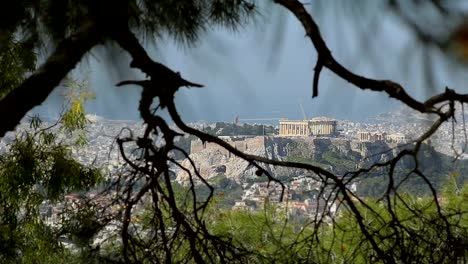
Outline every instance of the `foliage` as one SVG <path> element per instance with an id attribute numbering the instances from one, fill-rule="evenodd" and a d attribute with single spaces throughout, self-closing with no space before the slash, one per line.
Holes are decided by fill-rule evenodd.
<path id="1" fill-rule="evenodd" d="M 61 263 L 68 259 L 71 263 L 75 263 L 70 252 L 58 241 L 59 230 L 47 222 L 49 205 L 63 202 L 64 195 L 74 192 L 82 192 L 94 187 L 103 177 L 98 169 L 84 166 L 76 161 L 71 152 L 72 145 L 62 142 L 52 127 L 45 127 L 37 116 L 31 120 L 31 130 L 17 133 L 15 139 L 7 146 L 9 151 L 0 155 L 0 208 L 1 212 L 0 221 L 1 234 L 0 239 L 0 259 L 2 263 L 38 263 Z M 67 120 L 70 127 L 60 126 L 59 129 L 67 129 L 68 133 L 72 136 L 77 127 L 74 119 Z"/>
<path id="2" fill-rule="evenodd" d="M 422 198 L 410 194 L 396 195 L 386 200 L 366 200 L 366 206 L 359 207 L 363 220 L 369 231 L 384 252 L 393 257 L 393 261 L 397 263 L 457 263 L 464 260 L 468 257 L 468 242 L 467 237 L 468 233 L 467 203 L 462 201 L 468 199 L 468 183 L 461 187 L 449 176 L 440 195 L 439 200 L 443 216 L 439 212 L 438 204 L 429 196 Z M 326 239 L 324 251 L 324 256 L 337 263 L 367 263 L 371 261 L 375 263 L 383 263 L 389 260 L 380 259 L 370 244 L 369 240 L 361 230 L 356 220 L 346 208 L 335 223 L 323 234 Z"/>
<path id="3" fill-rule="evenodd" d="M 224 174 L 219 174 L 208 181 L 214 188 L 214 194 L 218 201 L 218 208 L 230 209 L 234 205 L 235 201 L 239 199 L 242 196 L 243 190 L 240 184 L 239 184 L 232 179 L 227 178 Z"/>
<path id="4" fill-rule="evenodd" d="M 291 156 L 287 156 L 286 160 L 289 162 L 295 162 L 308 164 L 319 167 L 325 169 L 330 168 L 330 164 L 322 163 L 318 161 L 308 158 L 300 156 L 290 155 Z"/>
<path id="5" fill-rule="evenodd" d="M 277 129 L 270 125 L 256 124 L 251 125 L 245 123 L 241 125 L 239 124 L 234 124 L 222 122 L 217 122 L 213 128 L 209 126 L 203 129 L 203 131 L 209 134 L 220 136 L 226 136 L 249 135 L 269 135 L 277 133 Z"/>
<path id="6" fill-rule="evenodd" d="M 231 211 L 219 210 L 213 213 L 210 223 L 210 226 L 216 235 L 232 239 L 233 243 L 237 244 L 246 249 L 249 254 L 245 257 L 244 261 L 252 263 L 293 263 L 304 262 L 307 258 L 307 250 L 303 240 L 308 235 L 310 235 L 310 230 L 302 232 L 300 227 L 291 222 L 287 219 L 285 208 L 281 209 L 274 206 L 265 205 L 264 210 L 253 212 L 243 210 Z"/>
<path id="7" fill-rule="evenodd" d="M 64 194 L 88 189 L 94 186 L 101 178 L 99 171 L 95 169 L 85 167 L 74 160 L 68 146 L 60 145 L 53 141 L 54 135 L 46 131 L 35 135 L 26 132 L 15 140 L 10 146 L 10 151 L 2 156 L 0 162 L 0 199 L 2 212 L 0 225 L 3 231 L 0 244 L 5 246 L 6 250 L 0 250 L 2 259 L 6 262 L 11 262 L 19 256 L 26 262 L 30 260 L 45 262 L 52 254 L 56 254 L 64 250 L 54 238 L 58 235 L 52 228 L 45 223 L 40 213 L 40 207 L 46 203 L 53 203 L 62 201 Z M 40 255 L 37 247 L 44 247 Z"/>
<path id="8" fill-rule="evenodd" d="M 69 106 L 67 110 L 62 115 L 59 120 L 61 125 L 60 132 L 64 131 L 66 135 L 71 136 L 73 135 L 75 139 L 75 147 L 84 146 L 88 143 L 85 130 L 86 126 L 89 122 L 86 117 L 86 113 L 84 107 L 85 102 L 94 99 L 94 94 L 89 91 L 89 85 L 86 80 L 80 81 L 69 78 L 64 81 L 64 85 L 67 89 L 67 94 L 65 94 L 65 97 L 68 101 Z"/>
<path id="9" fill-rule="evenodd" d="M 1 98 L 8 93 L 21 84 L 24 79 L 26 73 L 33 70 L 35 67 L 35 60 L 36 60 L 34 51 L 27 48 L 28 43 L 21 42 L 13 39 L 8 39 L 8 36 L 1 36 L 7 38 L 6 40 L 0 39 L 0 98 Z M 2 35 L 2 31 L 0 29 L 0 35 Z"/>
<path id="10" fill-rule="evenodd" d="M 467 171 L 468 167 L 468 161 L 463 159 L 455 160 L 451 157 L 436 151 L 431 147 L 425 145 L 418 156 L 418 165 L 422 172 L 426 175 L 427 179 L 435 190 L 442 191 L 447 173 L 454 173 Z M 398 190 L 423 196 L 432 193 L 424 178 L 419 175 L 415 174 L 412 170 L 415 166 L 414 160 L 410 158 L 402 161 L 398 164 L 394 174 L 393 179 L 398 186 Z M 358 195 L 368 197 L 377 197 L 386 191 L 389 181 L 388 170 L 380 170 L 364 175 L 359 181 Z M 457 184 L 462 184 L 468 180 L 468 175 L 461 173 L 457 180 Z"/>
<path id="11" fill-rule="evenodd" d="M 326 164 L 328 164 L 332 167 L 334 171 L 339 174 L 343 174 L 356 168 L 356 161 L 352 161 L 352 157 L 347 157 L 344 155 L 340 153 L 333 151 L 326 151 L 322 153 L 321 154 L 321 161 Z"/>
<path id="12" fill-rule="evenodd" d="M 218 238 L 220 243 L 229 243 L 234 250 L 231 254 L 235 254 L 231 262 L 236 263 L 290 262 L 294 262 L 306 259 L 307 252 L 306 241 L 298 242 L 311 232 L 302 230 L 298 224 L 290 221 L 284 208 L 266 204 L 264 208 L 258 211 L 234 210 L 227 209 L 222 205 L 224 196 L 218 196 L 210 202 L 202 217 L 211 235 Z M 164 258 L 162 250 L 157 250 L 159 239 L 154 240 L 154 230 L 159 230 L 160 222 L 155 221 L 153 214 L 155 209 L 148 200 L 145 212 L 137 217 L 141 220 L 138 226 L 140 235 L 132 237 L 133 243 L 156 249 L 153 253 L 155 257 Z M 175 262 L 185 260 L 190 253 L 189 240 L 178 237 L 170 243 L 177 248 L 172 257 Z M 190 215 L 190 208 L 192 200 L 183 199 L 190 190 L 185 187 L 179 186 L 176 195 L 181 206 L 186 205 L 185 214 Z M 173 221 L 164 222 L 166 232 L 170 233 L 177 228 L 177 223 Z M 166 221 L 170 219 L 170 209 L 161 205 L 160 209 Z M 206 255 L 204 251 L 200 251 L 206 262 L 218 263 L 218 261 L 213 261 L 210 255 Z M 209 239 L 207 236 L 200 239 Z M 142 253 L 141 258 L 146 254 Z"/>
<path id="13" fill-rule="evenodd" d="M 439 192 L 442 188 L 447 172 L 454 171 L 462 172 L 468 170 L 468 161 L 460 159 L 456 160 L 449 156 L 438 152 L 432 147 L 424 144 L 417 158 L 418 166 L 435 189 Z M 329 169 L 335 173 L 343 175 L 349 172 L 355 171 L 360 162 L 353 157 L 348 156 L 333 150 L 328 150 L 321 153 L 316 153 L 315 158 L 307 157 L 296 149 L 302 147 L 297 144 L 291 144 L 289 148 L 293 154 L 286 157 L 286 161 L 313 165 L 325 169 Z M 412 170 L 415 166 L 414 160 L 410 157 L 400 161 L 397 165 L 394 172 L 393 178 L 399 190 L 419 195 L 428 195 L 431 191 L 423 178 L 413 173 Z M 357 193 L 359 196 L 370 197 L 377 197 L 383 194 L 388 186 L 389 182 L 388 170 L 382 169 L 367 173 L 359 178 L 359 187 Z M 467 175 L 462 174 L 457 179 L 459 184 L 467 181 Z M 259 181 L 265 181 L 265 179 L 259 179 Z"/>
<path id="14" fill-rule="evenodd" d="M 211 233 L 223 240 L 227 240 L 244 253 L 236 257 L 236 261 L 254 263 L 369 263 L 382 263 L 389 260 L 380 259 L 361 230 L 356 219 L 347 206 L 343 203 L 333 224 L 323 223 L 317 226 L 313 223 L 313 219 L 304 219 L 300 222 L 295 222 L 287 217 L 286 208 L 267 204 L 262 209 L 254 211 L 244 210 L 227 210 L 219 207 L 222 196 L 211 201 L 203 217 Z M 437 205 L 429 195 L 423 198 L 408 194 L 396 197 L 391 202 L 366 199 L 366 206 L 359 206 L 359 210 L 364 217 L 363 221 L 370 231 L 372 238 L 376 240 L 384 251 L 393 257 L 393 262 L 410 263 L 453 263 L 467 258 L 468 207 L 464 202 L 468 197 L 468 184 L 460 185 L 456 183 L 456 175 L 447 177 L 442 194 L 440 206 L 451 225 L 450 233 L 445 232 L 443 220 L 438 213 Z M 151 213 L 149 210 L 144 230 L 156 229 L 158 224 L 150 220 Z M 187 253 L 188 247 L 181 240 L 178 253 L 182 260 Z M 183 196 L 188 190 L 182 187 L 177 194 Z M 170 230 L 172 226 L 165 226 Z M 314 247 L 309 246 L 314 243 Z"/>
<path id="15" fill-rule="evenodd" d="M 97 3 L 86 1 L 62 1 L 58 0 L 42 1 L 23 1 L 16 1 L 12 6 L 2 6 L 1 10 L 9 10 L 1 13 L 3 18 L 0 22 L 1 36 L 7 39 L 0 39 L 2 44 L 12 40 L 13 36 L 22 34 L 25 39 L 20 43 L 27 43 L 21 49 L 22 54 L 30 56 L 33 49 L 39 47 L 47 47 L 51 41 L 54 45 L 80 30 L 84 21 L 94 20 L 96 24 L 100 23 L 115 26 L 119 19 L 127 19 L 132 28 L 151 39 L 167 35 L 179 41 L 190 44 L 197 40 L 200 33 L 213 26 L 224 26 L 233 29 L 246 23 L 255 12 L 254 5 L 246 1 L 213 1 L 209 0 L 197 1 L 190 0 L 186 1 L 175 1 L 171 0 L 157 1 L 106 1 Z M 114 12 L 106 12 L 111 5 Z"/>

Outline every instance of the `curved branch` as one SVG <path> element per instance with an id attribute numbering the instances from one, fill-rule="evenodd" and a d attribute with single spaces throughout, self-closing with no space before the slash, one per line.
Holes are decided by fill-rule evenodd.
<path id="1" fill-rule="evenodd" d="M 139 42 L 137 38 L 130 30 L 127 26 L 122 26 L 118 31 L 111 34 L 113 39 L 125 50 L 131 55 L 133 60 L 130 65 L 130 67 L 139 69 L 143 72 L 150 76 L 153 82 L 156 82 L 163 87 L 167 85 L 175 88 L 174 92 L 180 87 L 184 86 L 197 87 L 203 87 L 203 85 L 188 81 L 182 78 L 178 72 L 175 72 L 164 65 L 160 63 L 153 61 Z"/>
<path id="2" fill-rule="evenodd" d="M 434 112 L 433 106 L 422 103 L 410 96 L 401 85 L 389 80 L 376 80 L 357 75 L 346 68 L 336 61 L 321 35 L 318 25 L 315 22 L 312 17 L 306 10 L 303 4 L 296 0 L 274 0 L 274 2 L 280 4 L 294 14 L 302 24 L 306 32 L 306 34 L 312 42 L 318 54 L 318 57 L 322 60 L 324 68 L 326 67 L 343 79 L 364 90 L 369 90 L 387 93 L 390 97 L 397 99 L 414 109 L 420 112 L 427 113 Z"/>
<path id="3" fill-rule="evenodd" d="M 317 60 L 316 65 L 314 69 L 313 86 L 313 92 L 312 96 L 313 98 L 318 96 L 318 89 L 319 79 L 321 72 L 323 68 L 323 63 L 320 57 L 320 55 Z"/>
<path id="4" fill-rule="evenodd" d="M 310 170 L 320 175 L 323 175 L 334 181 L 334 182 L 341 192 L 345 201 L 354 215 L 362 232 L 369 242 L 371 243 L 372 247 L 385 262 L 386 263 L 392 263 L 391 258 L 386 255 L 378 245 L 377 242 L 368 231 L 364 222 L 364 218 L 359 211 L 357 207 L 352 200 L 351 196 L 347 192 L 347 188 L 342 180 L 332 173 L 319 167 L 307 164 L 292 162 L 288 162 L 272 160 L 254 155 L 246 154 L 236 149 L 223 140 L 187 126 L 181 119 L 177 112 L 173 101 L 167 104 L 169 114 L 175 123 L 182 131 L 199 137 L 202 141 L 206 141 L 218 144 L 232 153 L 237 156 L 251 162 L 256 165 L 255 161 L 273 165 L 277 165 L 285 167 L 292 167 L 306 169 Z M 278 183 L 284 186 L 282 182 L 277 179 L 267 175 L 270 180 Z"/>

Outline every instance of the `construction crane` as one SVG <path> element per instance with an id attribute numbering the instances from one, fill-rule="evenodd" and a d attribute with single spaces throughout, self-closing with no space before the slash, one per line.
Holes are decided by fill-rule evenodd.
<path id="1" fill-rule="evenodd" d="M 303 116 L 303 120 L 307 120 L 307 116 L 306 115 L 303 107 L 301 102 L 299 102 L 299 105 Z"/>

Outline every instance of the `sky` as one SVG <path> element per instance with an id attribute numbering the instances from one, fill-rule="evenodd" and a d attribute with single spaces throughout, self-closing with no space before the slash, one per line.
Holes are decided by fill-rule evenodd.
<path id="1" fill-rule="evenodd" d="M 181 89 L 176 96 L 177 105 L 184 120 L 191 122 L 200 120 L 233 122 L 237 115 L 241 119 L 284 118 L 303 119 L 301 105 L 307 118 L 319 116 L 361 121 L 384 112 L 400 108 L 401 104 L 381 93 L 360 90 L 325 69 L 320 77 L 319 96 L 312 99 L 312 80 L 316 53 L 310 40 L 304 36 L 304 30 L 296 19 L 280 7 L 276 6 L 268 11 L 274 19 L 264 19 L 237 32 L 220 29 L 204 33 L 194 47 L 183 46 L 167 39 L 156 42 L 159 46 L 145 45 L 152 58 L 179 72 L 185 79 L 205 85 L 202 89 Z M 438 52 L 429 52 L 441 69 L 434 70 L 433 75 L 442 82 L 437 82 L 434 89 L 427 89 L 421 69 L 424 65 L 422 58 L 427 55 L 408 29 L 393 15 L 385 13 L 379 14 L 373 31 L 368 32 L 369 39 L 363 39 L 358 29 L 367 27 L 359 27 L 350 17 L 331 8 L 322 8 L 319 14 L 313 14 L 321 28 L 322 34 L 336 59 L 346 67 L 358 74 L 379 79 L 391 79 L 403 85 L 410 94 L 422 99 L 433 93 L 443 90 L 446 85 L 458 87 L 468 80 L 460 74 L 444 73 L 443 60 Z M 90 87 L 97 97 L 86 106 L 88 112 L 112 119 L 140 119 L 137 111 L 140 89 L 136 86 L 114 87 L 117 82 L 126 79 L 142 79 L 142 75 L 137 70 L 126 70 L 129 60 L 124 53 L 111 64 L 105 56 L 102 48 L 98 48 L 75 70 L 78 76 L 86 76 L 90 82 Z M 58 112 L 63 100 L 58 89 L 49 98 L 39 110 L 52 116 Z M 363 20 L 373 21 L 371 17 Z"/>

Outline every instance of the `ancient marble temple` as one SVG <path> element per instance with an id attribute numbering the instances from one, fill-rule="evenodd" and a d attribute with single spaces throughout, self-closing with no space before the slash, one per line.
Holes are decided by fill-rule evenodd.
<path id="1" fill-rule="evenodd" d="M 291 120 L 283 119 L 279 121 L 279 136 L 288 137 L 293 137 L 297 136 L 301 137 L 316 136 L 335 136 L 337 133 L 337 121 L 329 118 L 323 117 L 318 117 L 308 120 Z"/>

